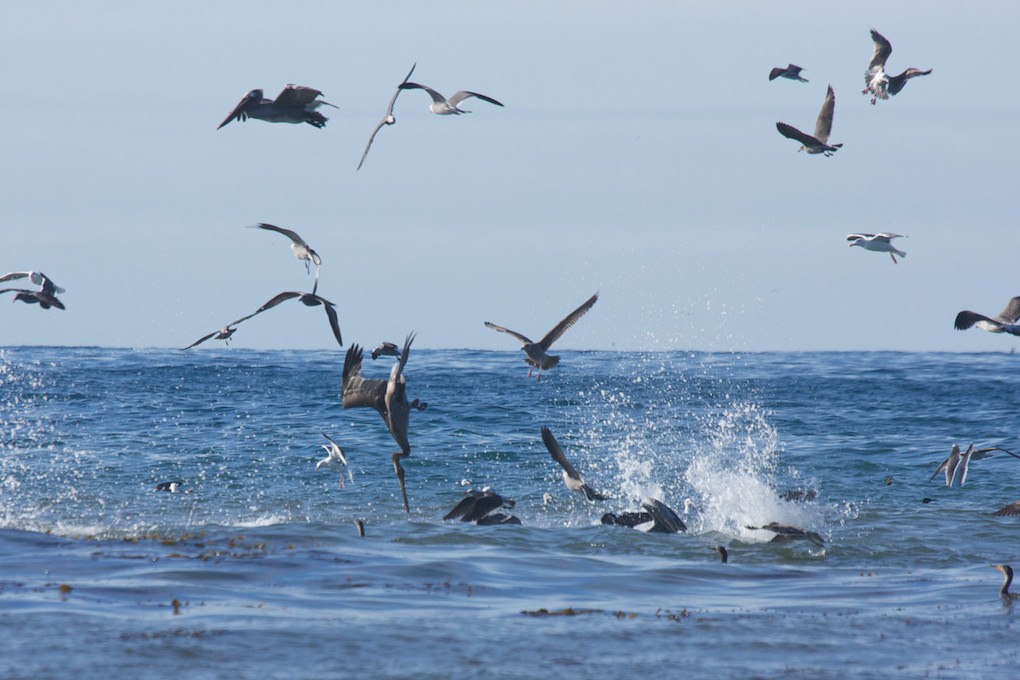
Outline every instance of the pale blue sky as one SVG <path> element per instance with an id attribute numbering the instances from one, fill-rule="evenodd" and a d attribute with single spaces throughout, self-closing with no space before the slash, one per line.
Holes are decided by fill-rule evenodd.
<path id="1" fill-rule="evenodd" d="M 64 313 L 0 301 L 0 345 L 37 344 L 178 348 L 254 309 L 281 290 L 310 289 L 311 281 L 279 235 L 244 228 L 262 220 L 298 231 L 324 258 L 319 293 L 337 304 L 346 343 L 399 342 L 413 328 L 420 347 L 517 348 L 512 339 L 483 327 L 485 319 L 537 336 L 598 289 L 601 301 L 557 346 L 576 349 L 823 350 L 1005 350 L 1018 339 L 951 329 L 956 311 L 966 308 L 993 314 L 1020 292 L 1017 178 L 1020 4 L 1005 2 L 855 2 L 828 9 L 816 2 L 759 3 L 564 2 L 213 3 L 39 2 L 10 5 L 0 26 L 0 58 L 5 65 L 0 150 L 4 163 L 0 271 L 40 269 L 66 289 Z M 215 128 L 247 90 L 260 86 L 273 97 L 287 82 L 317 87 L 332 104 L 326 129 L 251 121 Z M 232 345 L 253 348 L 335 348 L 323 313 L 291 302 L 240 325 Z M 414 79 L 447 94 L 469 88 L 501 100 L 505 109 L 469 99 L 470 116 L 434 117 L 423 92 L 404 92 L 396 104 L 397 125 L 381 131 L 361 172 L 354 172 L 365 143 L 400 80 L 415 61 Z M 873 26 L 893 43 L 889 69 L 934 68 L 891 100 L 872 107 L 861 93 Z M 828 82 L 837 94 L 832 141 L 845 143 L 835 158 L 807 157 L 774 129 L 777 119 L 811 131 Z M 847 248 L 845 235 L 854 231 L 896 231 L 909 257 L 894 267 L 887 255 Z M 802 65 L 809 84 L 766 80 L 771 66 Z"/>

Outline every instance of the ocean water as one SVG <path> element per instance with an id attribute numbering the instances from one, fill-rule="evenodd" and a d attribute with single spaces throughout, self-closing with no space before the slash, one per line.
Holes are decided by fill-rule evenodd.
<path id="1" fill-rule="evenodd" d="M 428 409 L 411 415 L 412 456 L 404 461 L 411 514 L 405 515 L 390 459 L 395 445 L 374 410 L 342 408 L 338 398 L 343 352 L 8 347 L 0 354 L 0 678 L 97 677 L 414 677 L 680 677 L 745 678 L 1018 677 L 1020 609 L 1000 600 L 1001 575 L 988 565 L 1020 561 L 1020 518 L 994 517 L 992 511 L 1020 498 L 1020 461 L 1001 453 L 973 463 L 964 488 L 928 480 L 954 442 L 1020 450 L 1020 359 L 1012 354 L 564 352 L 560 366 L 530 381 L 520 353 L 414 349 L 406 369 L 409 397 L 426 400 Z M 482 526 L 441 519 L 471 488 L 488 485 L 514 501 L 522 526 Z M 674 507 L 689 526 L 688 534 L 660 535 L 600 525 L 602 512 L 634 509 L 649 495 Z M 549 426 L 588 483 L 612 498 L 599 504 L 568 493 L 539 436 Z M 747 528 L 773 521 L 819 532 L 826 544 L 770 542 L 771 532 Z M 326 432 L 343 446 L 351 464 L 345 472 L 316 470 Z M 384 378 L 393 360 L 365 358 L 364 375 Z M 784 501 L 787 490 L 817 491 L 811 502 Z M 183 480 L 179 493 L 155 492 L 158 482 Z M 730 555 L 725 565 L 713 548 L 722 545 Z"/>

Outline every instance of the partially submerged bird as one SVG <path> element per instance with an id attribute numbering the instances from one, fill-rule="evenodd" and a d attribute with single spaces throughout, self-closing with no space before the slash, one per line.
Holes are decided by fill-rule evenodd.
<path id="1" fill-rule="evenodd" d="M 382 119 L 375 127 L 371 134 L 358 165 L 356 170 L 360 170 L 371 147 L 376 135 L 383 126 L 389 126 L 395 124 L 396 120 L 393 114 L 395 103 L 401 91 L 401 87 L 399 85 L 390 101 L 385 115 Z M 406 84 L 417 64 L 414 64 L 400 85 Z"/>
<path id="2" fill-rule="evenodd" d="M 58 286 L 42 272 L 29 271 L 23 272 L 10 272 L 0 277 L 0 282 L 16 280 L 27 277 L 34 284 L 40 286 L 40 290 L 54 296 L 66 292 L 65 289 Z"/>
<path id="3" fill-rule="evenodd" d="M 749 526 L 745 528 L 752 530 L 765 530 L 770 531 L 776 534 L 769 542 L 782 543 L 798 540 L 807 540 L 819 546 L 825 546 L 825 541 L 818 533 L 793 526 L 781 524 L 774 522 L 759 527 Z"/>
<path id="4" fill-rule="evenodd" d="M 342 376 L 341 397 L 343 408 L 372 407 L 381 415 L 390 433 L 401 450 L 392 454 L 393 466 L 400 486 L 405 512 L 410 512 L 404 478 L 404 470 L 400 464 L 400 459 L 409 456 L 411 452 L 408 436 L 409 415 L 412 408 L 406 396 L 406 383 L 403 372 L 415 334 L 411 333 L 407 336 L 400 359 L 393 367 L 388 380 L 362 378 L 361 373 L 363 349 L 357 344 L 351 346 L 346 354 Z"/>
<path id="5" fill-rule="evenodd" d="M 999 592 L 1000 596 L 1006 600 L 1013 601 L 1020 599 L 1020 594 L 1016 593 L 1011 593 L 1009 589 L 1012 583 L 1013 577 L 1013 570 L 1010 565 L 1000 564 L 997 565 L 993 564 L 992 567 L 1001 572 L 1004 576 L 1003 584 Z"/>
<path id="6" fill-rule="evenodd" d="M 217 126 L 217 130 L 234 120 L 244 121 L 249 117 L 273 123 L 307 123 L 318 128 L 323 128 L 328 119 L 316 110 L 323 105 L 339 108 L 334 105 L 318 98 L 323 93 L 313 88 L 288 83 L 275 100 L 264 98 L 263 89 L 254 89 L 248 92 L 225 119 Z"/>
<path id="7" fill-rule="evenodd" d="M 780 77 L 801 82 L 809 82 L 799 74 L 804 69 L 791 63 L 786 67 L 776 67 L 771 69 L 769 76 L 770 81 Z"/>
<path id="8" fill-rule="evenodd" d="M 0 294 L 11 292 L 16 293 L 12 301 L 13 302 L 21 301 L 28 304 L 37 304 L 43 309 L 47 309 L 54 307 L 64 310 L 65 306 L 56 296 L 43 290 L 35 290 L 11 288 L 0 289 Z"/>
<path id="9" fill-rule="evenodd" d="M 429 87 L 415 83 L 406 81 L 399 86 L 399 90 L 412 89 L 421 89 L 427 92 L 434 102 L 429 106 L 430 111 L 438 115 L 457 115 L 471 112 L 459 108 L 458 104 L 468 98 L 477 98 L 483 101 L 502 107 L 502 103 L 485 95 L 469 91 L 458 91 L 447 99 L 437 91 Z"/>
<path id="10" fill-rule="evenodd" d="M 970 461 L 983 459 L 989 457 L 992 452 L 1000 451 L 1019 459 L 1020 455 L 999 447 L 990 447 L 974 450 L 974 446 L 971 442 L 966 452 L 961 453 L 959 446 L 955 442 L 951 448 L 949 456 L 940 463 L 928 481 L 932 481 L 940 473 L 944 473 L 946 486 L 951 487 L 955 485 L 961 487 L 965 484 L 968 474 Z"/>
<path id="11" fill-rule="evenodd" d="M 659 500 L 652 498 L 646 498 L 641 502 L 642 512 L 626 512 L 618 515 L 611 513 L 606 513 L 601 519 L 601 524 L 630 527 L 648 533 L 686 533 L 687 527 L 675 512 Z"/>
<path id="12" fill-rule="evenodd" d="M 816 121 L 815 131 L 813 136 L 802 132 L 796 128 L 783 122 L 777 122 L 776 127 L 783 136 L 801 142 L 802 146 L 797 151 L 805 151 L 809 154 L 822 154 L 828 157 L 835 153 L 838 149 L 842 147 L 842 143 L 829 145 L 828 140 L 831 133 L 835 101 L 833 88 L 829 84 L 826 95 Z"/>
<path id="13" fill-rule="evenodd" d="M 163 492 L 176 493 L 179 491 L 184 484 L 184 480 L 172 480 L 159 483 L 156 485 L 155 490 Z"/>
<path id="14" fill-rule="evenodd" d="M 1020 336 L 1020 326 L 1016 323 L 1020 316 L 1020 296 L 1012 298 L 1004 309 L 994 317 L 989 317 L 979 313 L 968 310 L 960 311 L 955 319 L 954 326 L 957 330 L 965 330 L 974 326 L 993 333 L 1008 333 L 1013 335 Z"/>
<path id="15" fill-rule="evenodd" d="M 521 524 L 520 519 L 512 515 L 492 512 L 501 508 L 511 508 L 515 507 L 515 502 L 505 498 L 486 487 L 480 491 L 472 489 L 467 490 L 465 497 L 450 511 L 442 519 L 447 520 L 459 518 L 463 522 L 473 522 L 477 525 L 488 525 Z"/>
<path id="16" fill-rule="evenodd" d="M 399 359 L 401 354 L 399 348 L 395 343 L 384 341 L 372 350 L 371 355 L 372 359 L 375 360 L 380 356 L 392 356 Z"/>
<path id="17" fill-rule="evenodd" d="M 1006 517 L 1020 516 L 1020 501 L 1016 501 L 1001 508 L 992 514 L 993 516 Z"/>
<path id="18" fill-rule="evenodd" d="M 877 234 L 865 233 L 855 233 L 847 235 L 847 240 L 850 247 L 858 246 L 866 250 L 878 252 L 888 252 L 895 265 L 897 262 L 895 255 L 899 255 L 902 258 L 906 256 L 906 252 L 896 249 L 891 243 L 891 239 L 904 237 L 905 236 L 893 233 L 881 233 Z"/>
<path id="19" fill-rule="evenodd" d="M 725 547 L 720 545 L 715 547 L 714 549 L 720 556 L 721 563 L 728 563 L 728 552 Z"/>
<path id="20" fill-rule="evenodd" d="M 553 343 L 558 339 L 570 328 L 594 305 L 598 298 L 598 293 L 596 293 L 579 307 L 569 314 L 555 326 L 538 342 L 534 342 L 522 334 L 487 321 L 483 324 L 489 328 L 508 334 L 517 339 L 522 345 L 522 349 L 527 355 L 525 360 L 530 366 L 528 377 L 530 378 L 534 369 L 538 368 L 538 378 L 540 378 L 542 370 L 546 370 L 556 366 L 560 359 L 559 356 L 548 355 L 547 352 Z"/>
<path id="21" fill-rule="evenodd" d="M 553 459 L 561 466 L 564 483 L 569 490 L 581 493 L 590 501 L 599 500 L 607 500 L 607 497 L 599 493 L 584 483 L 579 473 L 565 456 L 560 446 L 549 428 L 542 426 L 541 431 L 543 441 Z"/>
<path id="22" fill-rule="evenodd" d="M 898 94 L 903 88 L 908 80 L 915 77 L 927 75 L 931 73 L 933 69 L 923 70 L 911 67 L 896 76 L 889 76 L 885 70 L 885 64 L 892 51 L 892 47 L 888 40 L 872 28 L 870 32 L 874 45 L 874 50 L 865 75 L 865 82 L 866 86 L 861 94 L 872 94 L 871 104 L 874 105 L 878 99 L 887 100 L 889 96 Z"/>
<path id="23" fill-rule="evenodd" d="M 316 273 L 312 293 L 314 294 L 317 290 L 317 286 L 321 265 L 321 258 L 296 232 L 267 223 L 259 223 L 251 227 L 274 231 L 290 239 L 292 253 L 298 259 L 304 261 L 306 268 L 306 272 L 310 274 L 310 264 L 316 265 Z"/>
<path id="24" fill-rule="evenodd" d="M 335 469 L 340 471 L 339 483 L 342 489 L 345 487 L 343 476 L 344 471 L 351 475 L 348 466 L 348 461 L 342 449 L 328 434 L 321 433 L 328 440 L 329 444 L 320 446 L 327 452 L 327 457 L 317 461 L 315 470 L 317 471 L 324 467 Z"/>

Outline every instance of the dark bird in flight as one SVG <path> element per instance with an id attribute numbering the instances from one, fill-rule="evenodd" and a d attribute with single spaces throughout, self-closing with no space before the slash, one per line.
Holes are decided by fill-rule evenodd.
<path id="1" fill-rule="evenodd" d="M 599 493 L 584 483 L 579 473 L 566 457 L 556 439 L 549 428 L 542 427 L 541 432 L 543 441 L 552 457 L 563 469 L 562 475 L 565 484 L 569 490 L 581 493 L 590 501 L 599 500 L 607 500 L 607 497 Z"/>
<path id="2" fill-rule="evenodd" d="M 802 146 L 797 151 L 805 151 L 809 154 L 822 154 L 828 157 L 835 153 L 838 149 L 842 147 L 842 143 L 829 145 L 828 141 L 831 131 L 833 119 L 835 101 L 833 87 L 829 84 L 826 96 L 816 121 L 815 131 L 813 136 L 804 133 L 792 126 L 782 122 L 776 122 L 777 129 L 783 136 L 801 142 Z"/>
<path id="3" fill-rule="evenodd" d="M 923 70 L 912 67 L 895 76 L 889 76 L 885 70 L 886 62 L 892 51 L 892 47 L 888 40 L 872 28 L 871 35 L 874 45 L 874 50 L 865 75 L 865 81 L 866 87 L 861 94 L 872 94 L 871 104 L 874 105 L 878 99 L 887 100 L 889 96 L 898 94 L 903 88 L 907 81 L 915 77 L 929 75 L 933 69 Z"/>
<path id="4" fill-rule="evenodd" d="M 254 89 L 248 92 L 225 119 L 217 126 L 217 130 L 234 120 L 245 121 L 248 117 L 274 123 L 306 123 L 323 129 L 328 119 L 316 110 L 324 104 L 338 109 L 335 105 L 318 98 L 322 93 L 314 88 L 288 84 L 274 100 L 264 98 L 262 89 Z"/>

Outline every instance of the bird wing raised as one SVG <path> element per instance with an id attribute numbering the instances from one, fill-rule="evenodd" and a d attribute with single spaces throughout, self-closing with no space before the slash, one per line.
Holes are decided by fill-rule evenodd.
<path id="1" fill-rule="evenodd" d="M 561 467 L 571 479 L 581 482 L 581 477 L 578 472 L 565 456 L 560 446 L 549 428 L 542 427 L 541 432 L 543 441 L 552 457 Z"/>
<path id="2" fill-rule="evenodd" d="M 248 117 L 247 111 L 254 106 L 261 104 L 262 100 L 262 90 L 254 90 L 246 94 L 231 112 L 216 128 L 219 129 L 236 119 L 243 121 Z"/>
<path id="3" fill-rule="evenodd" d="M 402 90 L 407 89 L 421 89 L 427 92 L 435 103 L 447 103 L 446 98 L 438 92 L 431 88 L 414 82 L 404 82 L 397 88 Z"/>
<path id="4" fill-rule="evenodd" d="M 370 136 L 356 170 L 360 170 L 370 149 L 376 135 L 382 127 L 386 125 L 388 121 L 393 114 L 395 103 L 401 91 L 399 84 L 393 96 L 390 101 L 385 115 L 375 127 Z M 406 84 L 416 66 L 416 62 L 402 82 L 401 85 Z"/>
<path id="5" fill-rule="evenodd" d="M 831 132 L 833 119 L 835 100 L 833 88 L 829 84 L 828 89 L 817 119 L 815 128 L 814 137 L 826 145 Z"/>
<path id="6" fill-rule="evenodd" d="M 533 342 L 527 337 L 522 334 L 504 327 L 503 327 L 487 321 L 483 323 L 487 327 L 510 335 L 519 341 L 523 345 L 530 344 Z"/>
<path id="7" fill-rule="evenodd" d="M 888 40 L 872 28 L 870 32 L 874 45 L 874 50 L 868 68 L 869 72 L 877 70 L 879 68 L 884 68 L 886 62 L 892 51 L 892 47 Z"/>
<path id="8" fill-rule="evenodd" d="M 546 350 L 570 328 L 585 314 L 588 312 L 598 299 L 598 292 L 569 314 L 554 327 L 537 343 Z"/>
<path id="9" fill-rule="evenodd" d="M 505 106 L 502 103 L 488 96 L 469 91 L 458 91 L 447 100 L 451 106 L 456 106 L 463 100 L 473 97 L 501 107 Z"/>
<path id="10" fill-rule="evenodd" d="M 369 407 L 376 409 L 385 418 L 385 397 L 387 381 L 379 379 L 366 379 L 361 376 L 362 357 L 363 353 L 362 349 L 357 343 L 348 348 L 345 358 L 342 376 L 341 391 L 342 404 L 344 408 Z"/>
<path id="11" fill-rule="evenodd" d="M 252 225 L 252 228 L 257 228 L 274 231 L 281 234 L 290 239 L 293 243 L 301 246 L 308 247 L 307 243 L 294 231 L 266 223 L 257 223 L 256 225 Z"/>
<path id="12" fill-rule="evenodd" d="M 646 510 L 652 517 L 655 523 L 653 530 L 668 533 L 686 533 L 687 527 L 675 512 L 659 500 L 652 498 L 646 498 L 642 503 L 642 508 Z"/>
<path id="13" fill-rule="evenodd" d="M 313 88 L 288 83 L 274 101 L 277 105 L 296 106 L 300 106 L 304 107 L 316 100 L 316 98 L 323 93 Z"/>
<path id="14" fill-rule="evenodd" d="M 1020 295 L 1011 299 L 1005 308 L 998 314 L 996 318 L 1007 323 L 1013 323 L 1020 319 Z"/>

